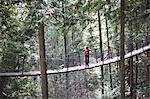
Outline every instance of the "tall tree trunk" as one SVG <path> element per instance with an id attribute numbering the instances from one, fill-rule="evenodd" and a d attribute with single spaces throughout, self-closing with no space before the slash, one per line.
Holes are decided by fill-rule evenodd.
<path id="1" fill-rule="evenodd" d="M 150 65 L 148 64 L 146 65 L 147 71 L 146 75 L 147 73 L 146 77 L 147 75 L 147 85 L 148 87 L 146 97 L 150 97 L 150 66 L 149 68 Z M 146 38 L 146 45 L 148 45 L 150 41 L 148 40 L 150 39 L 149 35 L 149 31 L 147 31 Z M 147 58 L 150 59 L 150 51 L 148 49 L 147 54 Z M 147 2 L 148 2 L 148 1 L 147 0 Z"/>
<path id="2" fill-rule="evenodd" d="M 63 34 L 64 38 L 64 53 L 65 55 L 64 60 L 64 64 L 67 69 L 67 72 L 65 73 L 66 77 L 66 99 L 69 99 L 69 95 L 68 92 L 69 94 L 68 89 L 68 83 L 69 85 L 68 78 L 68 55 L 67 42 L 67 33 L 64 29 L 63 31 L 64 35 Z M 62 0 L 62 13 L 65 14 L 65 5 L 64 7 L 65 0 Z M 63 17 L 64 22 L 63 20 L 64 24 L 63 28 L 64 27 L 66 26 L 65 21 L 66 23 L 65 19 L 66 20 L 64 16 Z"/>
<path id="3" fill-rule="evenodd" d="M 0 97 L 3 98 L 4 98 L 3 91 L 3 86 L 4 88 L 3 84 L 4 80 L 3 82 L 3 77 L 0 77 L 0 86 L 1 84 L 0 89 Z"/>
<path id="4" fill-rule="evenodd" d="M 137 96 L 137 90 L 138 78 L 138 64 L 139 58 L 138 60 L 138 55 L 135 56 L 136 60 L 136 66 L 135 77 L 136 75 L 135 80 L 135 99 Z M 138 49 L 138 44 L 136 44 L 136 49 Z"/>
<path id="5" fill-rule="evenodd" d="M 5 95 L 4 90 L 4 89 L 6 86 L 7 82 L 11 81 L 9 79 L 9 78 L 4 77 L 0 77 L 0 99 L 8 99 L 7 95 Z"/>
<path id="6" fill-rule="evenodd" d="M 111 53 L 110 50 L 109 37 L 109 31 L 108 24 L 107 15 L 105 20 L 106 22 L 106 27 L 107 37 L 107 41 L 108 53 L 109 58 L 113 56 L 110 56 Z M 111 64 L 107 64 L 109 65 L 109 73 L 110 79 L 110 83 L 111 91 L 113 89 L 112 85 L 112 81 L 111 68 Z"/>
<path id="7" fill-rule="evenodd" d="M 86 95 L 86 99 L 89 99 L 88 90 L 89 89 L 88 86 L 87 74 L 88 76 L 86 69 L 84 72 L 84 79 L 86 91 L 85 93 Z"/>
<path id="8" fill-rule="evenodd" d="M 66 72 L 66 99 L 69 99 L 69 89 L 68 91 L 69 87 L 68 89 L 69 85 L 68 76 L 68 72 Z"/>
<path id="9" fill-rule="evenodd" d="M 72 44 L 74 41 L 74 34 L 73 27 L 71 27 L 71 32 Z M 71 56 L 72 60 L 73 59 L 71 63 L 72 63 L 73 67 L 74 65 L 74 57 L 75 59 L 74 55 L 76 55 L 73 50 L 73 54 Z"/>
<path id="10" fill-rule="evenodd" d="M 120 75 L 121 73 L 120 78 L 121 88 L 120 86 L 121 99 L 125 99 L 125 56 L 124 58 L 125 52 L 125 50 L 124 43 L 125 45 L 124 41 L 125 43 L 125 39 L 124 35 L 125 37 L 124 33 L 125 21 L 124 23 L 125 19 L 124 21 L 125 16 L 124 12 L 125 8 L 125 0 L 121 0 L 121 24 L 120 39 Z"/>
<path id="11" fill-rule="evenodd" d="M 54 99 L 57 99 L 58 97 L 57 92 L 58 88 L 57 85 L 58 87 L 57 80 L 57 75 L 53 75 L 53 82 L 54 80 L 53 84 L 54 90 L 53 89 L 54 93 Z"/>
<path id="12" fill-rule="evenodd" d="M 41 73 L 41 77 L 42 87 L 41 85 L 42 93 L 42 99 L 48 99 L 48 89 L 47 74 L 46 73 L 47 69 L 45 61 L 46 61 L 45 58 L 45 46 L 44 31 L 44 23 L 42 22 L 40 23 L 39 24 L 39 46 L 40 60 Z"/>
<path id="13" fill-rule="evenodd" d="M 133 72 L 133 57 L 130 57 L 129 60 L 129 69 L 130 73 L 129 76 L 130 74 L 129 78 L 130 92 L 130 99 L 134 99 L 134 93 L 133 88 L 134 90 L 134 85 Z M 132 28 L 132 24 L 130 21 L 129 26 L 130 30 L 130 34 L 128 42 L 129 42 L 129 47 L 128 45 L 129 49 L 128 47 L 130 53 L 131 52 L 133 51 L 133 35 L 132 37 L 133 33 L 132 35 L 133 31 Z"/>
<path id="14" fill-rule="evenodd" d="M 58 82 L 59 86 L 57 90 L 59 90 L 58 93 L 58 99 L 61 99 L 62 97 L 63 92 L 62 94 L 63 87 L 62 84 L 63 86 L 62 76 L 64 76 L 60 73 L 59 75 L 58 73 L 59 81 Z"/>
<path id="15" fill-rule="evenodd" d="M 147 69 L 147 74 L 146 72 L 147 76 L 146 74 L 147 78 L 147 85 L 148 89 L 147 87 L 146 97 L 149 98 L 150 96 L 150 65 L 148 64 L 146 65 Z M 150 59 L 150 58 L 149 57 L 149 59 Z"/>
<path id="16" fill-rule="evenodd" d="M 75 37 L 74 26 L 72 26 L 71 29 L 71 33 L 72 43 L 74 41 Z"/>
<path id="17" fill-rule="evenodd" d="M 67 53 L 68 55 L 67 51 L 68 53 L 67 46 L 67 31 L 66 33 L 65 29 L 61 32 L 63 32 L 64 44 L 64 55 L 65 53 L 64 60 L 64 64 L 67 69 L 68 65 L 68 62 L 67 64 L 68 58 L 67 60 L 68 56 Z M 65 9 L 64 4 L 65 1 L 63 0 L 62 3 L 62 13 L 64 14 L 65 13 Z M 65 21 L 66 23 L 65 18 L 63 15 L 63 23 L 64 21 L 63 27 L 65 27 L 66 26 Z"/>
<path id="18" fill-rule="evenodd" d="M 116 66 L 117 74 L 119 73 L 119 62 L 116 62 Z M 116 56 L 119 56 L 119 50 L 118 46 L 114 47 L 116 48 Z M 115 32 L 116 33 L 118 33 L 118 28 L 116 23 Z"/>
<path id="19" fill-rule="evenodd" d="M 136 67 L 135 74 L 136 77 L 135 78 L 135 99 L 137 96 L 137 92 L 138 78 L 138 65 L 139 59 L 137 54 L 135 57 L 136 61 L 136 65 L 135 63 Z M 138 36 L 138 27 L 137 26 L 138 22 L 136 21 L 135 27 L 136 31 L 136 36 Z M 138 48 L 138 42 L 135 42 L 136 51 Z M 136 13 L 136 18 L 137 16 L 137 11 Z"/>
<path id="20" fill-rule="evenodd" d="M 99 35 L 100 45 L 98 46 L 100 46 L 101 60 L 102 62 L 103 60 L 103 56 L 102 43 L 102 37 L 101 28 L 101 24 L 100 11 L 98 11 L 98 16 L 99 30 Z M 103 79 L 104 81 L 104 74 L 103 65 L 101 65 L 101 75 L 102 83 L 101 81 L 102 90 L 102 94 L 104 94 L 104 84 Z"/>
<path id="21" fill-rule="evenodd" d="M 67 50 L 67 35 L 66 37 L 67 33 L 64 31 L 63 30 L 64 34 L 64 52 L 65 56 L 64 59 L 65 67 L 68 68 L 68 56 L 67 53 L 68 55 Z"/>

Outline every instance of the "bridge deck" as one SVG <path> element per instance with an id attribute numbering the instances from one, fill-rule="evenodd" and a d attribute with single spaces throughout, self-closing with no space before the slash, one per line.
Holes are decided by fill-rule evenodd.
<path id="1" fill-rule="evenodd" d="M 115 57 L 102 61 L 98 62 L 99 63 L 89 64 L 89 65 L 87 68 L 85 65 L 77 66 L 66 68 L 55 70 L 47 70 L 47 74 L 54 74 L 63 73 L 77 71 L 87 69 L 89 69 L 103 65 L 105 65 L 116 62 L 120 60 L 120 57 L 119 56 Z M 27 72 L 13 72 L 9 73 L 9 72 L 4 73 L 0 73 L 0 77 L 9 77 L 24 76 L 38 76 L 42 73 L 39 71 L 31 71 Z M 127 58 L 137 55 L 146 51 L 149 51 L 150 49 L 150 45 L 146 45 L 148 46 L 143 47 L 128 53 L 125 55 L 125 58 Z"/>

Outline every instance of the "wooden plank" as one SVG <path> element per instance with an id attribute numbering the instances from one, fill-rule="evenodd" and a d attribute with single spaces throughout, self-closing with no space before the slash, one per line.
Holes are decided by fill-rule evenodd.
<path id="1" fill-rule="evenodd" d="M 119 55 L 118 57 L 111 58 L 104 61 L 100 61 L 99 63 L 88 64 L 90 65 L 87 67 L 84 65 L 79 66 L 71 67 L 67 69 L 67 68 L 60 69 L 58 70 L 47 70 L 47 74 L 55 74 L 62 73 L 71 72 L 78 71 L 82 70 L 89 69 L 101 66 L 101 65 L 105 65 L 116 62 L 120 60 L 120 59 Z M 9 72 L 4 73 L 0 73 L 0 77 L 11 77 L 22 76 L 20 77 L 25 76 L 37 76 L 41 75 L 41 72 L 39 71 L 32 71 L 28 72 L 22 72 L 24 73 L 20 72 L 15 72 L 7 73 Z M 127 58 L 137 55 L 146 51 L 150 50 L 150 45 L 143 47 L 137 50 L 135 50 L 126 54 L 125 57 L 126 58 Z"/>

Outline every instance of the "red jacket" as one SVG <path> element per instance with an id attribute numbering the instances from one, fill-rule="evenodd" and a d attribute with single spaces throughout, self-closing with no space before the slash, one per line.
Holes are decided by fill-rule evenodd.
<path id="1" fill-rule="evenodd" d="M 89 55 L 89 50 L 90 49 L 86 48 L 84 50 L 84 55 L 87 56 Z"/>

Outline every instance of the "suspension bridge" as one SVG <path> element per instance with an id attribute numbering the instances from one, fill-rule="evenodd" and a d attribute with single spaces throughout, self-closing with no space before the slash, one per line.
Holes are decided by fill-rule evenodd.
<path id="1" fill-rule="evenodd" d="M 89 66 L 82 65 L 78 66 L 77 66 L 66 68 L 54 70 L 47 70 L 47 74 L 56 74 L 69 72 L 78 71 L 82 70 L 89 69 L 101 66 L 101 65 L 105 65 L 116 62 L 120 60 L 120 56 L 115 56 L 117 57 L 113 57 L 106 60 L 97 62 L 98 63 L 93 63 L 89 64 Z M 41 71 L 39 70 L 37 71 L 21 72 L 10 72 L 0 73 L 0 77 L 12 77 L 21 76 L 19 77 L 28 76 L 39 76 L 41 75 Z M 149 45 L 142 47 L 138 49 L 134 50 L 131 52 L 126 53 L 125 55 L 125 59 L 126 59 L 133 56 L 143 53 L 146 51 L 148 51 L 149 53 L 150 47 L 150 43 Z"/>

